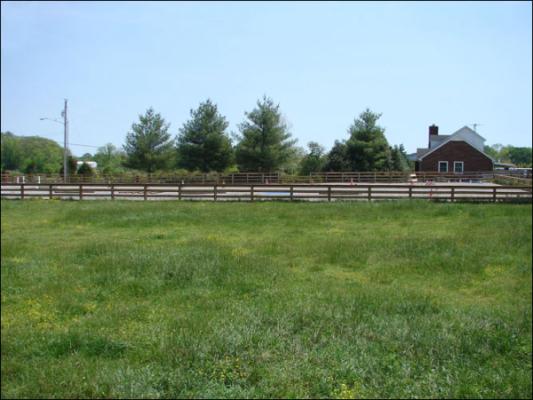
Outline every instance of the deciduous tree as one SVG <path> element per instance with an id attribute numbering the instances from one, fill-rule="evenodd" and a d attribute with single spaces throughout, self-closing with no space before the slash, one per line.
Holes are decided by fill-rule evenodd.
<path id="1" fill-rule="evenodd" d="M 125 161 L 126 157 L 125 153 L 116 148 L 112 143 L 107 143 L 105 146 L 99 147 L 93 158 L 96 163 L 97 161 L 98 168 L 102 173 L 106 174 L 110 174 L 119 172 L 123 169 L 122 165 Z"/>
<path id="2" fill-rule="evenodd" d="M 309 151 L 303 158 L 300 165 L 300 175 L 308 175 L 313 172 L 318 172 L 322 170 L 326 162 L 325 151 L 323 146 L 316 142 L 309 142 L 308 145 Z"/>
<path id="3" fill-rule="evenodd" d="M 37 136 L 17 136 L 10 132 L 1 133 L 1 158 L 2 170 L 16 170 L 28 173 L 56 173 L 62 163 L 63 157 L 63 148 L 56 142 L 49 139 Z"/>

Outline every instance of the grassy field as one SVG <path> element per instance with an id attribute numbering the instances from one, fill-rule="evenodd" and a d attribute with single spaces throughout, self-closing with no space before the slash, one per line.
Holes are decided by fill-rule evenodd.
<path id="1" fill-rule="evenodd" d="M 437 204 L 424 202 L 342 203 L 216 203 L 99 201 L 82 202 L 36 201 L 2 201 L 1 293 L 2 397 L 363 397 L 409 397 L 530 398 L 532 394 L 532 205 L 462 204 Z"/>

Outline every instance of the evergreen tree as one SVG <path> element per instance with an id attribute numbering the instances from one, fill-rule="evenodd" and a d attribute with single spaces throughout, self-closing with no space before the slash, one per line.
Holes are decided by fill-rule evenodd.
<path id="1" fill-rule="evenodd" d="M 410 168 L 409 160 L 407 159 L 407 155 L 405 152 L 403 145 L 398 146 L 394 145 L 393 147 L 390 147 L 391 160 L 391 164 L 390 169 L 393 171 L 408 171 Z"/>
<path id="2" fill-rule="evenodd" d="M 367 109 L 355 120 L 353 124 L 349 129 L 350 137 L 347 142 L 347 154 L 350 161 L 350 166 L 353 171 L 383 171 L 390 168 L 390 151 L 389 146 L 384 134 L 384 129 L 376 124 L 382 114 L 374 113 Z"/>
<path id="3" fill-rule="evenodd" d="M 199 170 L 203 172 L 216 171 L 222 171 L 231 165 L 233 158 L 233 151 L 230 138 L 226 135 L 226 130 L 229 125 L 224 116 L 220 115 L 215 104 L 208 100 L 200 105 L 197 110 L 190 110 L 191 119 L 184 124 L 177 139 L 178 165 L 189 170 Z"/>
<path id="4" fill-rule="evenodd" d="M 406 151 L 403 145 L 404 144 L 400 144 L 398 150 L 399 148 L 399 151 L 401 158 L 402 171 L 407 171 L 411 170 L 411 163 L 409 159 Z"/>
<path id="5" fill-rule="evenodd" d="M 401 166 L 401 155 L 399 154 L 399 150 L 397 146 L 395 144 L 393 147 L 389 147 L 390 152 L 391 156 L 391 162 L 390 169 L 393 171 L 400 171 L 402 167 Z"/>
<path id="6" fill-rule="evenodd" d="M 169 124 L 166 123 L 159 113 L 155 113 L 153 108 L 149 108 L 144 115 L 139 115 L 139 123 L 132 124 L 132 129 L 127 135 L 124 147 L 127 157 L 126 163 L 128 167 L 143 170 L 150 173 L 160 169 L 164 169 L 168 168 L 172 157 L 172 149 L 173 145 L 168 132 Z"/>
<path id="7" fill-rule="evenodd" d="M 290 160 L 295 151 L 294 145 L 296 140 L 291 139 L 291 135 L 286 124 L 283 119 L 279 110 L 279 105 L 275 105 L 272 100 L 265 96 L 262 101 L 257 101 L 257 107 L 252 111 L 245 114 L 248 120 L 242 123 L 239 127 L 241 134 L 236 149 L 236 159 L 240 170 L 247 171 L 263 171 L 267 172 L 279 170 Z"/>
<path id="8" fill-rule="evenodd" d="M 335 141 L 334 145 L 328 154 L 327 153 L 325 164 L 322 171 L 329 172 L 337 172 L 348 171 L 350 168 L 350 162 L 348 158 L 347 151 L 347 147 L 346 143 L 339 141 Z"/>

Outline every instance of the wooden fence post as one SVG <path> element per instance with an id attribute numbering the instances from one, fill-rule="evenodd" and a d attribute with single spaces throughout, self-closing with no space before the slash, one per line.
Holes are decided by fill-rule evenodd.
<path id="1" fill-rule="evenodd" d="M 180 183 L 178 186 L 178 200 L 181 200 L 182 198 L 182 186 Z"/>
<path id="2" fill-rule="evenodd" d="M 290 201 L 293 201 L 293 187 L 291 184 L 290 189 Z"/>
<path id="3" fill-rule="evenodd" d="M 254 187 L 255 186 L 251 185 L 251 201 L 254 201 Z"/>
<path id="4" fill-rule="evenodd" d="M 144 184 L 143 189 L 143 195 L 145 202 L 147 199 L 147 184 Z"/>
<path id="5" fill-rule="evenodd" d="M 79 200 L 82 200 L 83 198 L 83 193 L 82 184 L 80 184 L 79 187 Z"/>
<path id="6" fill-rule="evenodd" d="M 20 186 L 20 190 L 21 200 L 24 200 L 24 184 L 21 184 Z"/>
<path id="7" fill-rule="evenodd" d="M 329 184 L 328 189 L 328 201 L 331 202 L 331 187 Z"/>
<path id="8" fill-rule="evenodd" d="M 493 202 L 496 202 L 497 198 L 497 189 L 495 186 L 493 189 Z"/>
<path id="9" fill-rule="evenodd" d="M 412 197 L 412 186 L 409 186 L 409 196 L 408 194 L 410 200 Z"/>
<path id="10" fill-rule="evenodd" d="M 214 190 L 213 194 L 214 198 L 214 201 L 217 201 L 217 184 L 214 185 Z"/>
<path id="11" fill-rule="evenodd" d="M 451 190 L 451 201 L 454 202 L 455 200 L 455 187 L 452 187 Z"/>
<path id="12" fill-rule="evenodd" d="M 52 184 L 50 184 L 49 187 L 49 198 L 51 201 L 52 197 Z"/>
<path id="13" fill-rule="evenodd" d="M 111 199 L 114 200 L 115 200 L 114 185 L 115 184 L 111 184 Z"/>
<path id="14" fill-rule="evenodd" d="M 372 195 L 372 187 L 370 186 L 368 186 L 368 201 L 371 201 Z"/>

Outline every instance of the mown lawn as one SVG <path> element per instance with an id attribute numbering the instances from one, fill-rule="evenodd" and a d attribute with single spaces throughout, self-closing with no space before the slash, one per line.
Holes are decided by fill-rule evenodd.
<path id="1" fill-rule="evenodd" d="M 438 204 L 423 202 L 343 203 L 220 203 L 97 201 L 34 201 L 2 201 L 1 274 L 1 393 L 3 398 L 26 397 L 419 397 L 530 398 L 532 394 L 532 205 L 464 204 Z"/>

